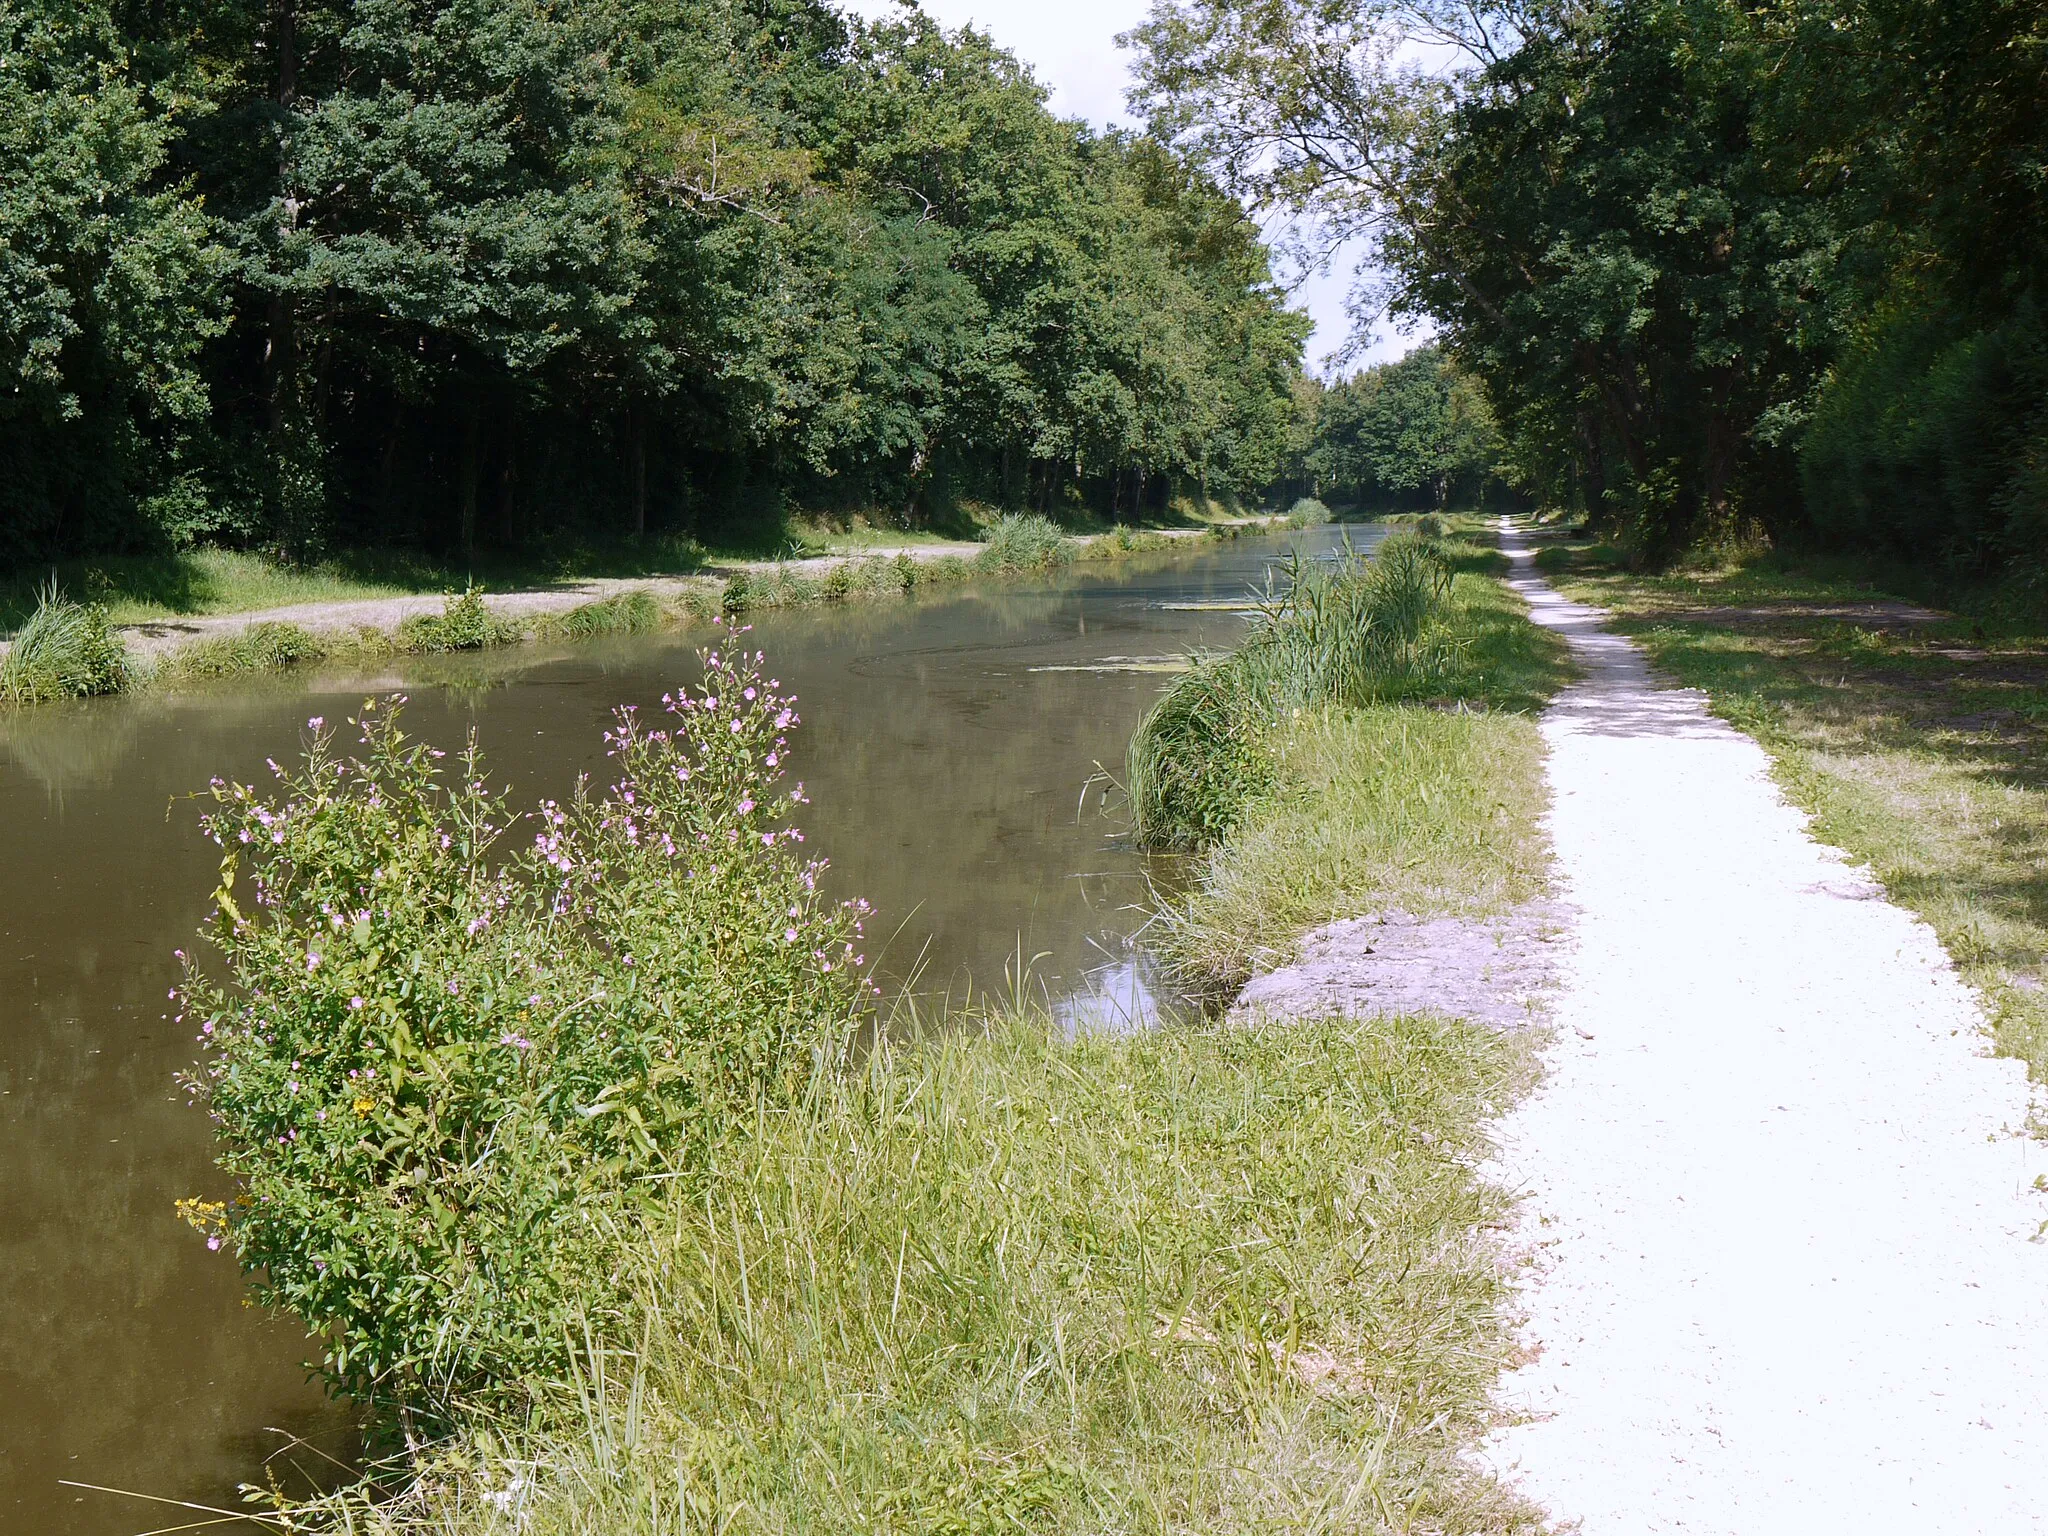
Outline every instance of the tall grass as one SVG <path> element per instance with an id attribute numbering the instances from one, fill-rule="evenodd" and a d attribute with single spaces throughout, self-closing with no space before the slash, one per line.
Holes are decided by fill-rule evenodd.
<path id="1" fill-rule="evenodd" d="M 158 680 L 187 679 L 223 679 L 254 671 L 273 670 L 327 657 L 336 646 L 299 625 L 281 622 L 261 622 L 233 634 L 210 637 L 188 643 L 172 653 L 157 670 Z"/>
<path id="2" fill-rule="evenodd" d="M 983 548 L 975 558 L 975 563 L 987 570 L 1014 572 L 1051 569 L 1066 563 L 1072 558 L 1073 544 L 1058 524 L 1039 514 L 1005 513 L 987 529 Z"/>
<path id="3" fill-rule="evenodd" d="M 1144 937 L 1169 989 L 1205 1007 L 1227 1002 L 1252 975 L 1284 960 L 1303 930 L 1390 907 L 1420 914 L 1480 915 L 1504 910 L 1543 893 L 1547 858 L 1540 820 L 1545 806 L 1541 739 L 1533 719 L 1521 714 L 1453 711 L 1399 704 L 1308 712 L 1275 731 L 1267 741 L 1266 793 L 1249 804 L 1229 837 L 1208 849 L 1180 894 L 1159 900 Z"/>
<path id="4" fill-rule="evenodd" d="M 1487 1420 L 1487 1393 L 1509 1346 L 1499 1312 L 1507 1277 L 1487 1235 L 1507 1200 L 1472 1173 L 1484 1120 L 1514 1092 L 1522 1068 L 1514 1045 L 1482 1029 L 1438 1019 L 1318 1020 L 1069 1040 L 1055 1025 L 1008 1017 L 912 1046 L 881 1046 L 863 1068 L 825 1077 L 808 1103 L 760 1113 L 700 1186 L 618 1237 L 633 1299 L 627 1314 L 588 1334 L 575 1376 L 524 1417 L 475 1428 L 381 1506 L 356 1496 L 327 1506 L 332 1524 L 384 1536 L 642 1536 L 681 1531 L 970 1533 L 1535 1532 L 1535 1516 L 1457 1456 Z"/>
<path id="5" fill-rule="evenodd" d="M 39 590 L 35 609 L 14 634 L 9 650 L 0 661 L 0 698 L 13 703 L 33 703 L 121 691 L 130 679 L 125 649 L 101 605 L 73 603 L 52 581 Z"/>
<path id="6" fill-rule="evenodd" d="M 1199 660 L 1159 701 L 1140 724 L 1128 748 L 1125 783 L 1139 840 L 1154 848 L 1205 848 L 1227 834 L 1272 776 L 1262 738 L 1274 722 L 1294 710 L 1424 694 L 1451 674 L 1457 656 L 1457 639 L 1441 624 L 1452 589 L 1451 569 L 1430 543 L 1398 535 L 1385 541 L 1373 559 L 1347 554 L 1331 562 L 1292 557 L 1284 580 L 1268 592 L 1245 643 L 1221 659 Z"/>
<path id="7" fill-rule="evenodd" d="M 533 622 L 535 638 L 588 639 L 606 635 L 647 633 L 662 627 L 665 617 L 661 604 L 652 592 L 643 589 L 618 593 L 610 597 L 583 604 L 558 614 L 543 614 Z"/>

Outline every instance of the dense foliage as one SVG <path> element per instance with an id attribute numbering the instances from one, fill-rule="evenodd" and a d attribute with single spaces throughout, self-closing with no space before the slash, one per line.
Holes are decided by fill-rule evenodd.
<path id="1" fill-rule="evenodd" d="M 1310 383 L 1313 416 L 1301 470 L 1323 500 L 1380 509 L 1421 506 L 1443 509 L 1455 497 L 1468 503 L 1481 499 L 1494 478 L 1502 447 L 1489 405 L 1477 380 L 1459 367 L 1438 345 L 1426 345 L 1395 362 L 1376 365 L 1326 386 Z"/>
<path id="2" fill-rule="evenodd" d="M 180 1005 L 205 1047 L 189 1087 L 211 1113 L 236 1194 L 231 1203 L 186 1202 L 187 1216 L 236 1253 L 263 1301 L 290 1310 L 323 1336 L 330 1382 L 356 1396 L 415 1412 L 515 1386 L 562 1359 L 580 1319 L 603 1328 L 612 1220 L 674 1180 L 696 1178 L 757 1102 L 787 1102 L 844 1035 L 861 1002 L 860 909 L 828 902 L 787 818 L 804 796 L 781 785 L 794 703 L 736 642 L 706 656 L 702 688 L 674 695 L 659 726 L 623 710 L 607 737 L 610 783 L 518 817 L 490 785 L 473 744 L 450 775 L 443 755 L 399 730 L 396 703 L 364 706 L 355 756 L 316 718 L 303 766 L 279 769 L 276 794 L 216 781 L 206 829 L 225 852 L 208 954 L 188 958 Z"/>
<path id="3" fill-rule="evenodd" d="M 1448 351 L 1483 383 L 1522 485 L 1558 504 L 1579 504 L 1647 561 L 1749 532 L 1946 554 L 1964 566 L 2041 565 L 2048 476 L 2048 367 L 2041 314 L 2048 290 L 2048 13 L 2021 0 L 1781 0 L 1566 0 L 1478 7 L 1425 0 L 1161 0 L 1137 37 L 1152 128 L 1255 200 L 1368 242 L 1385 282 L 1360 302 L 1435 317 Z"/>
<path id="4" fill-rule="evenodd" d="M 1177 490 L 1241 491 L 1270 480 L 1283 445 L 1304 327 L 1271 286 L 1264 244 L 1238 204 L 1156 141 L 1059 120 L 1022 66 L 973 33 L 946 34 L 919 14 L 863 26 L 816 0 L 594 0 L 568 7 L 537 0 L 168 0 L 0 0 L 0 414 L 0 558 L 214 539 L 299 552 L 343 544 L 409 541 L 448 551 L 526 543 L 572 525 L 616 533 L 772 519 L 787 500 L 924 518 L 960 496 L 1051 511 L 1075 499 L 1124 514 Z"/>

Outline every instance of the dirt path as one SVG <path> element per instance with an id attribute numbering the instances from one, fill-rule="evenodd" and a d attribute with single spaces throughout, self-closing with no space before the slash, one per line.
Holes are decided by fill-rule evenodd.
<path id="1" fill-rule="evenodd" d="M 1562 895 L 1579 913 L 1576 943 L 1565 959 L 1547 1081 L 1502 1127 L 1501 1173 L 1527 1192 L 1524 1233 L 1537 1254 L 1525 1295 L 1532 1362 L 1504 1382 L 1502 1404 L 1529 1417 L 1490 1442 L 1488 1459 L 1568 1527 L 1596 1536 L 1681 1532 L 1736 1536 L 2048 1532 L 2048 1246 L 2034 1241 L 2048 1205 L 2030 1186 L 2048 1167 L 2048 1150 L 2016 1133 L 2028 1110 L 2021 1066 L 1985 1057 L 1979 1010 L 1932 935 L 1835 850 L 1818 845 L 1772 784 L 1762 749 L 1707 713 L 1700 693 L 1658 688 L 1635 645 L 1600 630 L 1598 611 L 1564 601 L 1533 574 L 1524 541 L 1507 533 L 1518 586 L 1538 620 L 1567 636 L 1584 676 L 1544 717 Z"/>
<path id="2" fill-rule="evenodd" d="M 487 595 L 486 604 L 492 613 L 509 618 L 563 611 L 630 591 L 647 591 L 664 600 L 673 600 L 688 589 L 719 581 L 739 571 L 760 575 L 780 569 L 815 580 L 836 566 L 905 555 L 922 564 L 950 556 L 972 559 L 986 546 L 966 541 L 882 546 L 794 561 L 729 561 L 716 563 L 691 576 L 578 579 Z M 296 624 L 314 632 L 346 632 L 364 628 L 390 632 L 413 614 L 440 614 L 446 599 L 440 594 L 301 603 L 264 610 L 140 621 L 117 626 L 132 653 L 151 660 L 196 639 L 235 634 L 264 621 Z M 1200 539 L 1208 534 L 1204 528 L 1154 530 L 1167 539 Z M 1102 535 L 1080 535 L 1075 541 L 1086 545 Z"/>
<path id="3" fill-rule="evenodd" d="M 118 626 L 133 653 L 155 656 L 196 639 L 233 634 L 262 622 L 294 623 L 315 632 L 351 631 L 361 627 L 389 631 L 414 614 L 440 614 L 445 598 L 431 594 L 295 604 L 266 610 L 143 621 Z M 765 572 L 778 568 L 775 561 L 719 563 L 694 576 L 579 579 L 488 595 L 486 603 L 492 613 L 510 618 L 562 611 L 629 591 L 648 591 L 667 601 L 708 580 L 720 580 L 736 571 Z M 815 579 L 835 565 L 876 557 L 892 558 L 904 553 L 923 563 L 951 554 L 972 558 L 983 546 L 966 542 L 882 547 L 847 556 L 830 556 L 782 563 L 784 568 Z"/>

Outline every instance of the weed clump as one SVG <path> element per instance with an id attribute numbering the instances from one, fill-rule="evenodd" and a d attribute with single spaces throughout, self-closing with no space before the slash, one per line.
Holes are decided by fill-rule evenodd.
<path id="1" fill-rule="evenodd" d="M 1072 559 L 1073 543 L 1058 525 L 1042 515 L 1009 513 L 1001 516 L 988 528 L 983 549 L 975 556 L 975 564 L 986 570 L 1009 573 L 1053 569 Z"/>
<path id="2" fill-rule="evenodd" d="M 788 818 L 805 799 L 781 785 L 795 707 L 737 644 L 705 655 L 701 690 L 670 695 L 658 727 L 623 709 L 606 737 L 610 782 L 516 817 L 490 782 L 474 740 L 455 765 L 400 730 L 398 702 L 365 705 L 354 756 L 317 717 L 301 765 L 278 769 L 275 794 L 216 780 L 205 830 L 224 853 L 207 965 L 187 956 L 178 1007 L 204 1048 L 186 1086 L 213 1118 L 233 1201 L 186 1204 L 187 1217 L 238 1256 L 261 1302 L 293 1312 L 324 1341 L 328 1382 L 358 1400 L 417 1415 L 517 1393 L 521 1383 L 563 1367 L 571 1318 L 600 1318 L 620 1300 L 601 1234 L 670 1184 L 688 1188 L 760 1105 L 788 1103 L 833 1054 L 861 1005 L 860 906 L 829 902 Z"/>
<path id="3" fill-rule="evenodd" d="M 281 622 L 262 622 L 230 635 L 198 640 L 179 649 L 165 665 L 167 671 L 192 679 L 221 679 L 254 671 L 274 669 L 320 659 L 329 654 L 329 647 L 303 626 Z"/>
<path id="4" fill-rule="evenodd" d="M 546 638 L 585 639 L 606 635 L 646 633 L 659 628 L 664 620 L 661 605 L 650 591 L 636 590 L 584 604 L 560 614 L 543 616 L 535 625 L 536 634 Z"/>
<path id="5" fill-rule="evenodd" d="M 460 594 L 448 595 L 441 615 L 422 614 L 409 616 L 401 623 L 398 634 L 399 649 L 411 652 L 429 654 L 488 648 L 517 638 L 518 628 L 491 615 L 485 603 L 483 589 L 472 583 Z"/>
<path id="6" fill-rule="evenodd" d="M 0 659 L 0 699 L 16 704 L 32 704 L 68 697 L 83 697 L 121 691 L 130 682 L 126 651 L 101 605 L 76 603 L 65 597 L 53 580 L 38 592 L 35 610 L 16 632 L 6 656 Z"/>

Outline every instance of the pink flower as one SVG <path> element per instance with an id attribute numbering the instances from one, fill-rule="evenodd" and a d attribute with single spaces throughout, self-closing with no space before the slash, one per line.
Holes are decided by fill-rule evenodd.
<path id="1" fill-rule="evenodd" d="M 794 927 L 790 927 L 785 930 L 784 939 L 785 943 L 795 942 L 798 937 L 798 930 Z"/>
<path id="2" fill-rule="evenodd" d="M 349 1006 L 351 1010 L 359 1010 L 364 1006 L 364 1000 L 359 996 L 352 996 L 350 1000 Z"/>
<path id="3" fill-rule="evenodd" d="M 306 968 L 309 973 L 317 969 L 322 958 L 316 953 L 309 952 L 306 958 Z"/>

